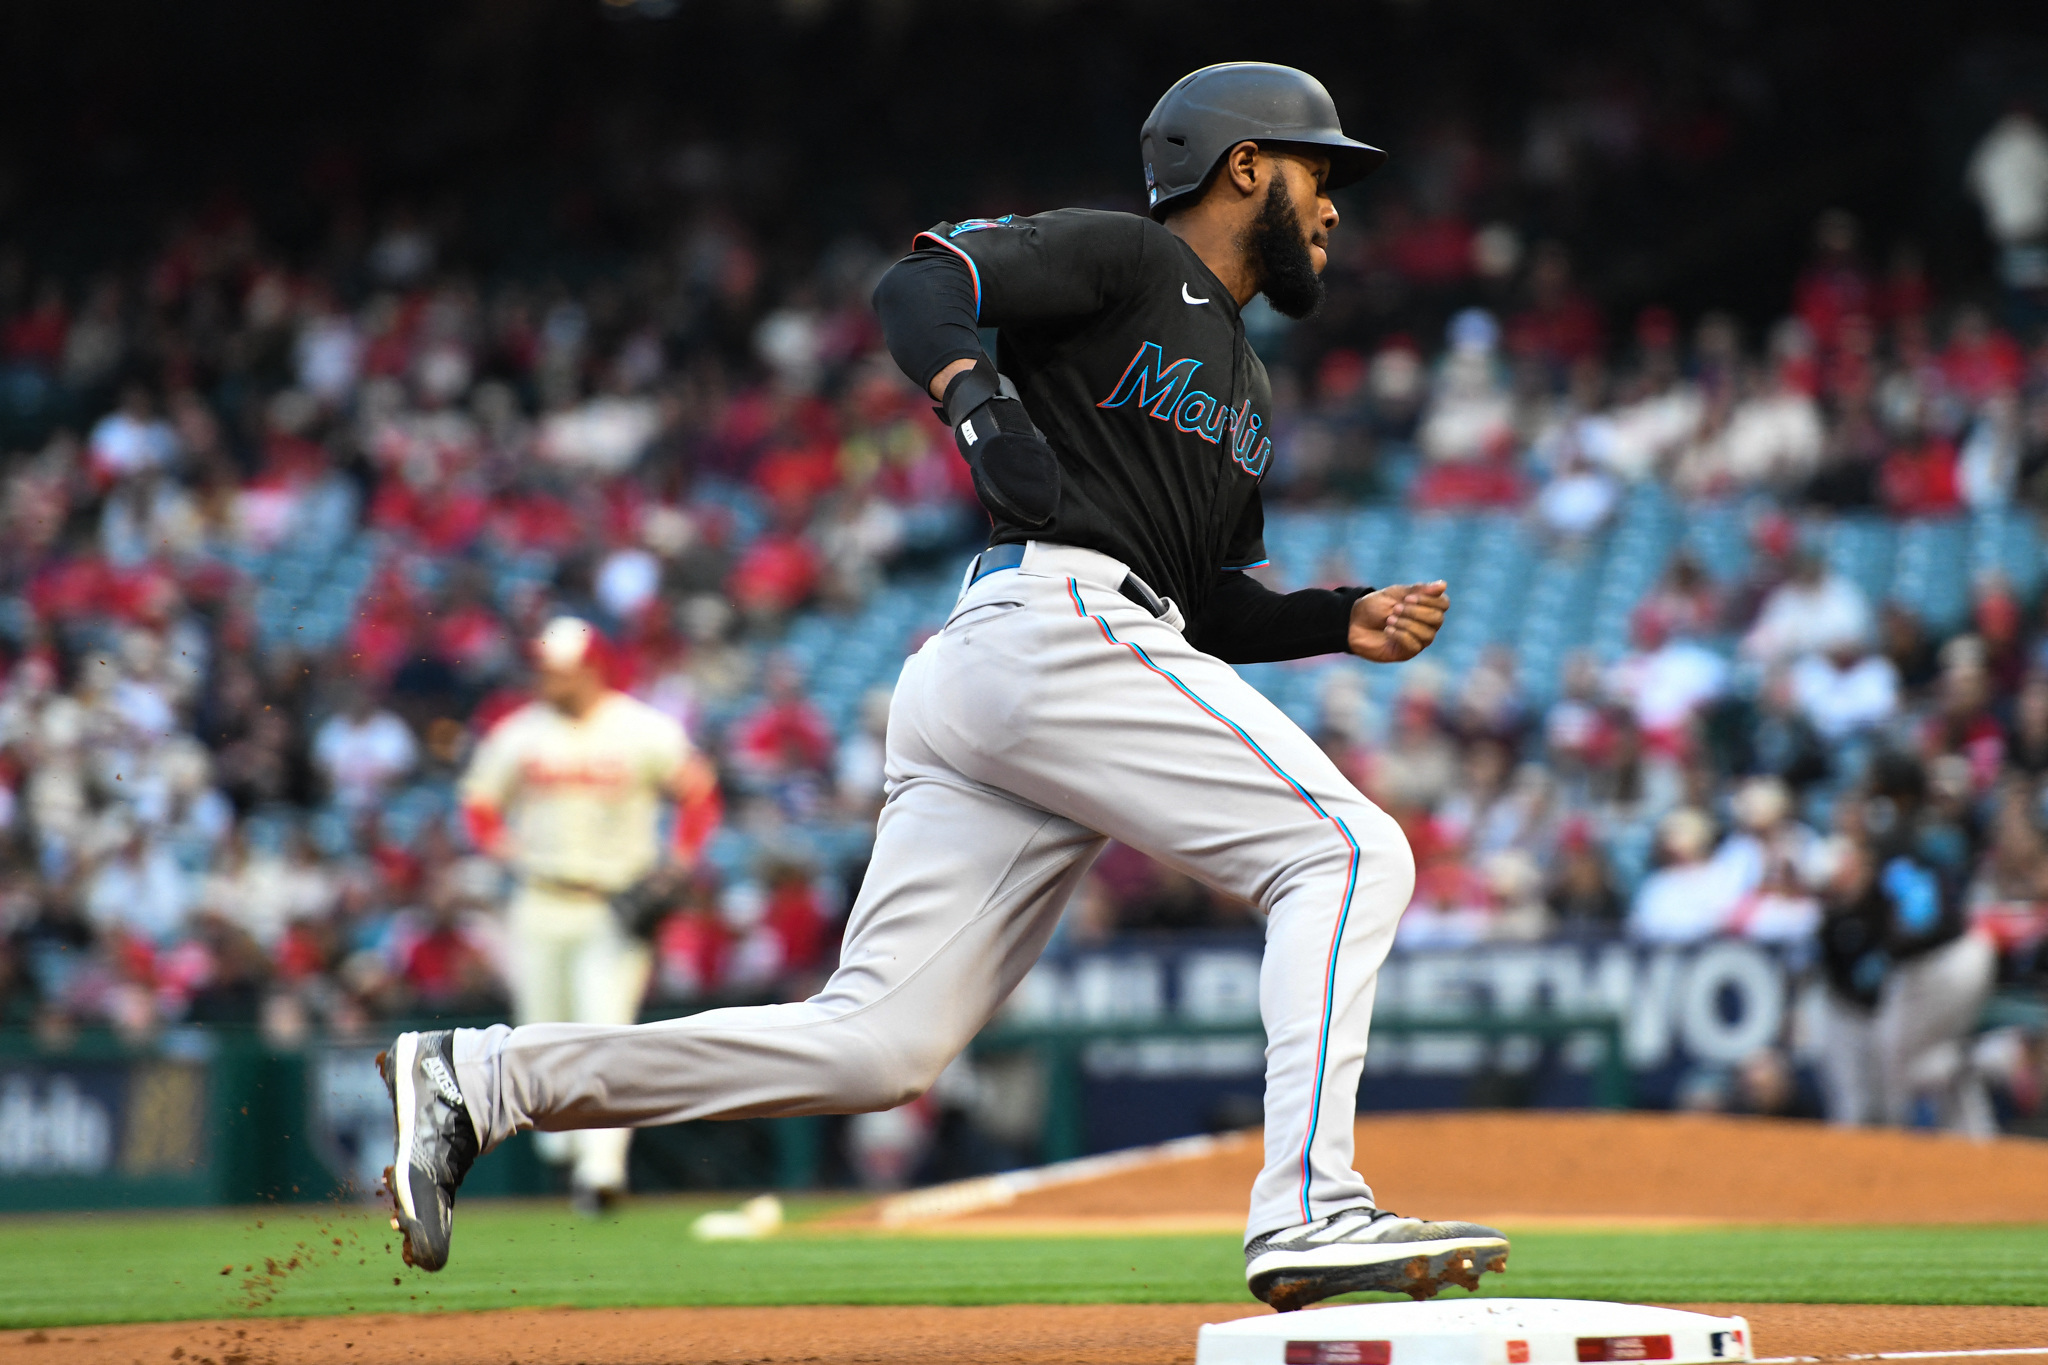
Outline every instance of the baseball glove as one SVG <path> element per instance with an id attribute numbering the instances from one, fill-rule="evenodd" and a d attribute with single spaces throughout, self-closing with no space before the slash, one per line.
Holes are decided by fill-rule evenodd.
<path id="1" fill-rule="evenodd" d="M 651 940 L 663 919 L 683 902 L 689 883 L 688 874 L 680 868 L 665 866 L 656 869 L 610 897 L 608 903 L 619 924 L 626 932 L 641 940 Z"/>

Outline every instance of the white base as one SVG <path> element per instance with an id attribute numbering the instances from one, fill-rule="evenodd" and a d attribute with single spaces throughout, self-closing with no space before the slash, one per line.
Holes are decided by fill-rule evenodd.
<path id="1" fill-rule="evenodd" d="M 1583 1362 L 1643 1362 L 1650 1365 L 1723 1365 L 1755 1359 L 1747 1321 L 1662 1308 L 1600 1301 L 1463 1297 L 1450 1300 L 1356 1304 L 1241 1319 L 1200 1328 L 1195 1365 L 1579 1365 Z"/>

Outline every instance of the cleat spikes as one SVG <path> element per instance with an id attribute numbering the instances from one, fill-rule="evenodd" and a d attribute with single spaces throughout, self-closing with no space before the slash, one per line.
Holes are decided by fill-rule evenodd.
<path id="1" fill-rule="evenodd" d="M 1497 1230 L 1467 1223 L 1426 1222 L 1368 1208 L 1352 1211 L 1256 1239 L 1246 1246 L 1247 1285 L 1253 1295 L 1282 1312 L 1294 1311 L 1337 1295 L 1361 1292 L 1404 1294 L 1417 1302 L 1433 1298 L 1448 1285 L 1477 1293 L 1483 1273 L 1504 1271 L 1508 1252 L 1506 1240 Z"/>

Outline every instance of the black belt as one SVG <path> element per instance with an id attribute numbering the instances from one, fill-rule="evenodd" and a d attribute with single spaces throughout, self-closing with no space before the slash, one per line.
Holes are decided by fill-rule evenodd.
<path id="1" fill-rule="evenodd" d="M 1027 547 L 1022 543 L 1006 543 L 985 549 L 976 559 L 969 576 L 970 585 L 993 573 L 1020 567 Z M 1134 573 L 1127 573 L 1118 589 L 1121 594 L 1157 619 L 1166 616 L 1166 605 L 1149 585 Z"/>

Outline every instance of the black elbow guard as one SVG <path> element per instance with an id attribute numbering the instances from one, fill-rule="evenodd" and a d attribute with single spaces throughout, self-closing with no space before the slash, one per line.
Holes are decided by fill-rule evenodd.
<path id="1" fill-rule="evenodd" d="M 949 381 L 938 413 L 953 429 L 957 446 L 971 468 L 977 493 L 990 510 L 1028 529 L 1046 525 L 1058 511 L 1060 475 L 1055 455 L 1026 412 L 1013 383 L 984 358 Z"/>

